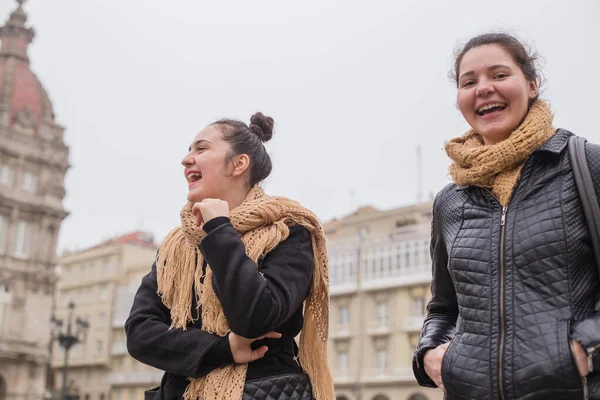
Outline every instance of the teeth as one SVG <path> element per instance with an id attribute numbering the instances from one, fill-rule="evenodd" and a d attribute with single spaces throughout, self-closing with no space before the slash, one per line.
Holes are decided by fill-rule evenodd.
<path id="1" fill-rule="evenodd" d="M 200 179 L 202 175 L 199 173 L 190 173 L 188 176 L 188 178 L 191 180 L 195 180 L 193 181 Z"/>
<path id="2" fill-rule="evenodd" d="M 496 107 L 504 107 L 504 105 L 499 103 L 494 103 L 492 104 L 486 105 L 479 108 L 478 111 L 478 112 L 482 112 L 489 109 Z"/>

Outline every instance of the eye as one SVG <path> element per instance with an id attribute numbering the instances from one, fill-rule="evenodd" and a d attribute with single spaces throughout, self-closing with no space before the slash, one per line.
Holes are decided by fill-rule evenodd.
<path id="1" fill-rule="evenodd" d="M 462 87 L 466 87 L 471 86 L 475 83 L 474 80 L 469 80 L 464 82 L 463 81 Z"/>
<path id="2" fill-rule="evenodd" d="M 207 149 L 204 147 L 198 147 L 196 152 L 201 152 L 205 150 Z"/>
<path id="3" fill-rule="evenodd" d="M 497 79 L 501 79 L 509 76 L 507 75 L 509 74 L 503 73 L 499 73 L 495 75 L 496 80 Z"/>

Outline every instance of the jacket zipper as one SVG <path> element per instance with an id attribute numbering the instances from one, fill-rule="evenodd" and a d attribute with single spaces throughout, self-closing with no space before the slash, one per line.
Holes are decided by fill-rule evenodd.
<path id="1" fill-rule="evenodd" d="M 500 400 L 504 400 L 503 383 L 503 359 L 505 335 L 504 305 L 504 290 L 505 292 L 504 283 L 504 268 L 505 270 L 504 261 L 505 233 L 507 206 L 506 204 L 502 209 L 501 224 L 500 251 L 500 323 L 501 327 L 500 332 L 499 357 L 498 379 Z"/>

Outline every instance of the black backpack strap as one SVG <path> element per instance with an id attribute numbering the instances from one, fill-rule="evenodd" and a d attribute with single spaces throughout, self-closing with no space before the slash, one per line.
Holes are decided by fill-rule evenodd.
<path id="1" fill-rule="evenodd" d="M 585 147 L 586 139 L 576 136 L 570 136 L 568 145 L 571 164 L 575 180 L 586 221 L 590 236 L 598 270 L 600 277 L 600 208 L 588 162 L 586 155 Z"/>

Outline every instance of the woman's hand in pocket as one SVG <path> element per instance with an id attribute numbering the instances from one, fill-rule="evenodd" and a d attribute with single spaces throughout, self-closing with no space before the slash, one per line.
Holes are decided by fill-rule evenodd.
<path id="1" fill-rule="evenodd" d="M 425 371 L 435 384 L 443 390 L 444 389 L 441 376 L 442 362 L 444 356 L 450 343 L 451 342 L 447 342 L 437 347 L 437 348 L 428 350 L 425 354 L 423 359 Z"/>
<path id="2" fill-rule="evenodd" d="M 587 355 L 582 345 L 578 342 L 574 340 L 571 340 L 572 352 L 576 362 L 578 368 L 579 374 L 583 377 L 587 376 L 589 372 L 588 368 Z"/>

